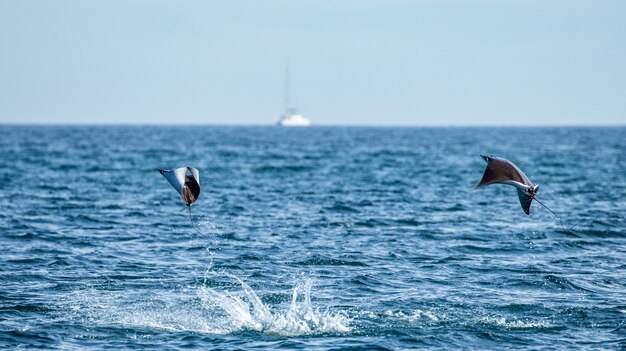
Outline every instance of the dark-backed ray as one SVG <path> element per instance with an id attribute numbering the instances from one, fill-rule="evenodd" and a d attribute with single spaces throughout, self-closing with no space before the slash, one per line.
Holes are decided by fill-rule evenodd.
<path id="1" fill-rule="evenodd" d="M 517 190 L 520 203 L 523 210 L 528 216 L 530 213 L 530 207 L 538 189 L 519 168 L 509 161 L 502 158 L 480 155 L 487 163 L 482 179 L 474 188 L 474 189 L 486 186 L 492 184 L 504 184 L 514 186 Z"/>
<path id="2" fill-rule="evenodd" d="M 558 220 L 564 233 L 572 230 L 577 224 L 572 226 L 566 230 L 560 217 L 551 209 L 535 197 L 540 187 L 533 184 L 524 173 L 511 162 L 502 158 L 480 155 L 488 163 L 482 179 L 473 189 L 482 187 L 487 185 L 500 183 L 514 186 L 517 190 L 519 200 L 524 212 L 528 215 L 530 214 L 530 207 L 533 200 L 535 200 L 553 214 Z"/>

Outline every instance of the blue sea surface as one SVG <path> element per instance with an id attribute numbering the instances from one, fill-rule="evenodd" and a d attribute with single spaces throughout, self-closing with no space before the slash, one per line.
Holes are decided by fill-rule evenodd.
<path id="1" fill-rule="evenodd" d="M 396 350 L 401 349 L 626 349 L 626 128 L 381 128 L 315 127 L 307 128 L 186 126 L 4 126 L 0 129 L 0 348 L 81 350 L 210 349 Z M 533 202 L 530 217 L 523 213 L 513 186 L 495 185 L 472 191 L 486 165 L 479 154 L 502 156 L 516 163 L 540 187 L 538 198 L 560 215 L 566 230 L 550 212 Z M 156 169 L 188 166 L 200 168 L 202 194 L 192 209 L 193 227 L 183 201 Z"/>

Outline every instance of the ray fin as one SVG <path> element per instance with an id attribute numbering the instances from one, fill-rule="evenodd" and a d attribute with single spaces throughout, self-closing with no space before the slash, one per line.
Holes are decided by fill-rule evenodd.
<path id="1" fill-rule="evenodd" d="M 528 195 L 525 191 L 521 189 L 517 189 L 518 195 L 520 202 L 521 205 L 525 213 L 528 215 L 530 214 L 530 208 L 532 201 L 535 197 Z"/>
<path id="2" fill-rule="evenodd" d="M 181 196 L 182 194 L 183 187 L 185 183 L 185 175 L 187 168 L 183 167 L 182 168 L 178 168 L 174 170 L 158 170 L 168 181 Z"/>

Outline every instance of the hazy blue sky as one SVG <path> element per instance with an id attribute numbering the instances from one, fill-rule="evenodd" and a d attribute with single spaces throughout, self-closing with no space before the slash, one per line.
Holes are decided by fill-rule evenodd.
<path id="1" fill-rule="evenodd" d="M 293 104 L 316 124 L 451 125 L 498 124 L 626 124 L 626 1 L 576 0 L 509 1 L 505 0 L 459 1 L 448 0 L 380 1 L 356 0 L 326 1 L 199 1 L 112 0 L 100 1 L 48 1 L 0 0 L 0 122 L 69 123 L 170 123 L 271 124 L 283 110 L 283 78 L 286 61 L 291 62 Z"/>

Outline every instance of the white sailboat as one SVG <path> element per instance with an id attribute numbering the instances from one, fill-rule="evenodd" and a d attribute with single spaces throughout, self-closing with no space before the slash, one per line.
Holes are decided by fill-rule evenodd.
<path id="1" fill-rule="evenodd" d="M 287 127 L 305 127 L 310 126 L 311 123 L 310 120 L 301 114 L 300 115 L 294 107 L 290 107 L 289 98 L 289 93 L 290 83 L 289 85 L 290 74 L 289 65 L 287 65 L 285 75 L 285 92 L 284 98 L 285 112 L 281 115 L 276 123 L 277 125 Z"/>

